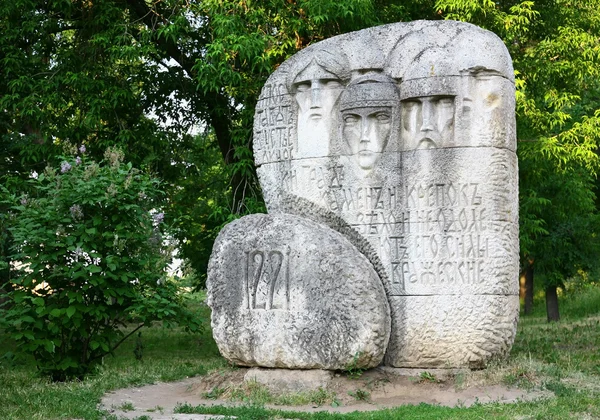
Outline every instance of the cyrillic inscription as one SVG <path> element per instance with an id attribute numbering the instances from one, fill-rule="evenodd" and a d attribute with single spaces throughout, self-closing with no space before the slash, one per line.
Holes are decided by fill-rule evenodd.
<path id="1" fill-rule="evenodd" d="M 271 162 L 285 160 L 289 160 L 293 158 L 295 130 L 295 117 L 292 109 L 290 97 L 286 94 L 286 87 L 283 85 L 266 85 L 267 92 L 263 91 L 263 95 L 257 105 L 255 119 L 253 145 L 255 153 L 261 162 Z"/>

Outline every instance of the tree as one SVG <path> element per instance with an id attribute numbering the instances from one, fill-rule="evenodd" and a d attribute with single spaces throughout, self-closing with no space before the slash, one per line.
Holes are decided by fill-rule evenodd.
<path id="1" fill-rule="evenodd" d="M 598 211 L 595 205 L 595 179 L 599 164 L 597 151 L 600 134 L 599 84 L 600 42 L 597 36 L 600 29 L 600 2 L 576 0 L 502 1 L 439 0 L 435 3 L 445 18 L 469 21 L 497 33 L 504 41 L 512 56 L 516 73 L 518 145 L 520 172 L 520 203 L 521 259 L 524 273 L 532 279 L 534 265 L 536 274 L 543 278 L 547 298 L 548 320 L 557 320 L 559 316 L 555 289 L 580 269 L 588 269 L 597 262 Z M 527 295 L 526 302 L 533 297 Z"/>
<path id="2" fill-rule="evenodd" d="M 551 222 L 535 208 L 553 203 L 552 190 L 539 184 L 552 176 L 529 176 L 537 167 L 563 178 L 585 172 L 594 177 L 597 168 L 598 88 L 598 0 L 547 0 L 527 1 L 505 0 L 417 0 L 402 3 L 386 0 L 323 0 L 257 1 L 207 0 L 202 2 L 122 0 L 100 0 L 91 2 L 48 0 L 41 2 L 17 0 L 0 4 L 0 137 L 10 148 L 21 174 L 43 170 L 46 161 L 57 155 L 63 142 L 86 144 L 91 154 L 99 159 L 107 146 L 119 144 L 135 167 L 152 169 L 166 183 L 168 208 L 167 217 L 177 229 L 172 233 L 180 244 L 181 253 L 198 273 L 204 272 L 210 243 L 219 227 L 231 217 L 263 209 L 251 154 L 252 117 L 259 92 L 269 74 L 286 58 L 307 45 L 333 35 L 382 23 L 420 19 L 455 19 L 471 22 L 498 33 L 510 50 L 517 72 L 517 117 L 521 174 L 521 221 L 522 261 L 535 261 L 537 275 L 548 278 L 539 264 L 544 255 L 534 245 L 549 239 Z"/>
<path id="3" fill-rule="evenodd" d="M 5 144 L 19 144 L 11 152 L 21 174 L 43 170 L 47 160 L 59 154 L 63 143 L 85 144 L 91 156 L 100 158 L 106 147 L 118 144 L 135 167 L 149 168 L 165 181 L 170 208 L 167 218 L 178 228 L 174 234 L 181 244 L 182 255 L 188 257 L 198 272 L 202 272 L 208 257 L 205 244 L 214 238 L 215 230 L 228 219 L 228 214 L 241 214 L 263 208 L 250 149 L 254 108 L 258 94 L 268 75 L 287 57 L 310 43 L 340 33 L 377 23 L 376 12 L 372 2 L 363 0 L 342 2 L 314 0 L 295 2 L 263 1 L 221 1 L 187 2 L 172 0 L 150 3 L 140 0 L 78 2 L 17 0 L 0 4 L 0 59 L 2 75 L 0 83 L 0 136 Z M 208 189 L 204 173 L 206 169 L 225 180 Z M 219 150 L 223 164 L 206 164 L 207 158 L 214 159 L 214 150 Z M 404 8 L 385 6 L 390 15 L 403 13 Z M 177 205 L 182 202 L 192 206 L 189 214 Z M 192 220 L 190 214 L 201 215 L 202 220 Z"/>

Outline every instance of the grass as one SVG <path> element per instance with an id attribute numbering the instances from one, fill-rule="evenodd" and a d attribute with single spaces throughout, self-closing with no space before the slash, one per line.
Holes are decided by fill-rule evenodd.
<path id="1" fill-rule="evenodd" d="M 197 413 L 233 416 L 243 419 L 290 418 L 307 419 L 382 419 L 397 418 L 434 419 L 438 418 L 467 419 L 485 418 L 504 419 L 589 419 L 600 418 L 600 285 L 590 285 L 561 298 L 561 322 L 550 324 L 546 322 L 543 299 L 537 299 L 533 315 L 521 317 L 515 343 L 508 359 L 491 363 L 488 369 L 460 374 L 455 378 L 455 387 L 469 387 L 480 384 L 504 384 L 530 389 L 552 391 L 556 398 L 512 404 L 479 404 L 469 407 L 448 408 L 434 405 L 402 406 L 394 409 L 359 413 L 339 414 L 323 412 L 309 413 L 264 409 L 265 403 L 294 404 L 336 405 L 336 395 L 326 389 L 298 395 L 277 396 L 269 395 L 262 386 L 248 384 L 236 389 L 213 389 L 208 393 L 214 398 L 228 397 L 245 405 L 239 407 L 179 405 L 179 413 Z M 102 395 L 109 390 L 205 374 L 214 369 L 227 369 L 227 363 L 221 358 L 208 330 L 203 335 L 189 335 L 180 330 L 167 330 L 157 325 L 143 331 L 143 360 L 135 360 L 135 340 L 126 341 L 113 357 L 106 357 L 103 365 L 83 382 L 51 383 L 37 374 L 32 359 L 13 359 L 14 345 L 0 331 L 0 356 L 9 353 L 7 357 L 0 358 L 0 419 L 101 419 L 107 416 L 96 408 Z M 204 305 L 198 305 L 198 315 L 206 319 L 209 311 Z M 366 391 L 356 395 L 357 399 L 369 398 Z M 420 378 L 431 381 L 436 378 L 432 376 Z"/>
<path id="2" fill-rule="evenodd" d="M 221 357 L 207 327 L 207 331 L 201 335 L 186 334 L 182 329 L 166 329 L 157 325 L 143 330 L 144 356 L 142 361 L 136 360 L 134 353 L 135 339 L 126 340 L 117 350 L 114 356 L 105 357 L 103 364 L 83 382 L 52 383 L 39 376 L 32 359 L 16 360 L 9 357 L 0 360 L 0 420 L 16 419 L 100 419 L 104 416 L 96 407 L 102 395 L 108 391 L 125 387 L 136 386 L 163 381 L 171 381 L 191 376 L 201 375 L 215 368 L 228 365 Z M 14 351 L 14 345 L 0 332 L 0 355 Z M 199 317 L 208 319 L 208 308 L 204 305 L 198 305 L 197 312 Z"/>
<path id="3" fill-rule="evenodd" d="M 353 391 L 348 391 L 348 394 L 354 398 L 359 401 L 369 401 L 370 399 L 370 392 L 367 391 L 359 388 Z"/>

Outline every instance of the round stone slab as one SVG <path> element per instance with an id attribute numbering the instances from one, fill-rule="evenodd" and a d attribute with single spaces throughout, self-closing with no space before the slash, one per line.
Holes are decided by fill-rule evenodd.
<path id="1" fill-rule="evenodd" d="M 385 353 L 390 334 L 390 310 L 383 286 L 371 263 L 341 234 L 321 224 L 289 214 L 257 215 L 246 216 L 227 225 L 221 232 L 215 242 L 209 264 L 207 281 L 208 303 L 212 310 L 211 323 L 215 340 L 223 357 L 238 365 L 301 369 L 326 369 L 367 368 L 379 365 Z"/>

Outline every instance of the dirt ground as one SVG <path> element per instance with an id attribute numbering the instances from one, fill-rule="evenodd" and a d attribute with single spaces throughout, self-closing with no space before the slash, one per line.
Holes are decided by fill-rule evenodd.
<path id="1" fill-rule="evenodd" d="M 308 404 L 299 406 L 265 405 L 280 410 L 345 412 L 376 410 L 410 404 L 416 405 L 422 403 L 453 407 L 458 406 L 469 406 L 475 403 L 499 402 L 506 403 L 550 397 L 548 394 L 507 387 L 502 385 L 478 385 L 476 381 L 464 381 L 462 372 L 442 370 L 430 370 L 426 372 L 416 370 L 377 368 L 363 373 L 359 378 L 354 379 L 342 374 L 333 374 L 327 385 L 327 390 L 335 393 L 338 406 L 333 407 L 330 402 L 323 405 Z M 218 418 L 214 415 L 208 416 L 173 414 L 173 410 L 178 403 L 194 405 L 234 405 L 243 403 L 230 401 L 231 390 L 244 388 L 244 377 L 249 370 L 243 368 L 231 371 L 219 371 L 205 376 L 190 378 L 177 382 L 165 383 L 118 390 L 105 395 L 101 403 L 101 408 L 118 417 L 132 419 L 142 416 L 156 420 Z M 206 397 L 215 389 L 226 390 L 215 400 Z M 361 400 L 357 395 L 367 398 Z"/>

